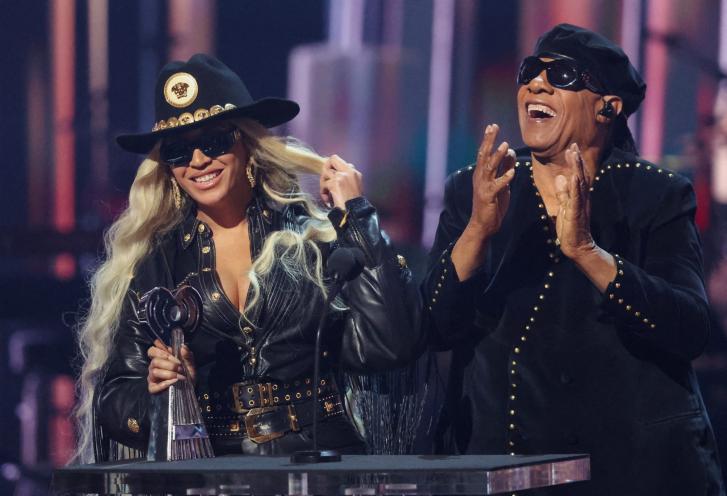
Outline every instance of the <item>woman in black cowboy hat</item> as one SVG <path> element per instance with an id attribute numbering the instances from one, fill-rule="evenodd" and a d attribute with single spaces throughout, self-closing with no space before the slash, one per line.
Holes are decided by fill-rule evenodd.
<path id="1" fill-rule="evenodd" d="M 185 62 L 172 62 L 161 69 L 156 88 L 156 121 L 151 132 L 117 137 L 118 144 L 127 151 L 146 154 L 131 188 L 128 207 L 107 232 L 107 257 L 92 279 L 92 306 L 80 329 L 79 341 L 85 361 L 80 379 L 80 440 L 78 452 L 81 461 L 97 461 L 143 453 L 148 443 L 150 398 L 178 381 L 193 381 L 216 454 L 231 453 L 284 454 L 310 447 L 310 422 L 279 422 L 280 428 L 265 440 L 246 430 L 245 416 L 251 407 L 272 406 L 284 421 L 292 404 L 301 420 L 319 408 L 321 447 L 351 452 L 363 452 L 364 445 L 346 414 L 331 372 L 338 369 L 358 371 L 391 368 L 411 359 L 419 339 L 406 311 L 405 291 L 410 275 L 381 234 L 375 209 L 362 195 L 361 173 L 336 155 L 324 159 L 298 143 L 272 136 L 266 128 L 284 123 L 299 113 L 296 102 L 273 98 L 254 101 L 239 77 L 217 59 L 199 53 Z M 189 284 L 203 296 L 202 324 L 191 336 L 181 355 L 190 374 L 182 375 L 182 365 L 160 341 L 151 341 L 138 316 L 139 296 L 157 286 L 172 289 Z M 331 310 L 322 308 L 326 287 L 322 268 L 329 253 L 337 246 L 360 247 L 366 258 L 362 275 L 347 284 L 340 302 Z M 311 396 L 315 331 L 322 311 L 330 311 L 329 328 L 323 350 L 321 401 L 315 405 Z M 320 195 L 331 211 L 322 210 L 298 185 L 298 173 L 320 174 Z"/>

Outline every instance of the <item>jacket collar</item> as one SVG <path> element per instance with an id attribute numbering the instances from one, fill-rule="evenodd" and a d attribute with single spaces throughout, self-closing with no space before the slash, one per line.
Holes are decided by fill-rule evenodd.
<path id="1" fill-rule="evenodd" d="M 608 154 L 596 171 L 597 180 L 593 180 L 591 198 L 591 230 L 597 244 L 606 251 L 615 251 L 620 232 L 627 227 L 629 205 L 627 195 L 629 191 L 628 182 L 631 176 L 626 170 L 634 168 L 639 161 L 637 157 L 614 147 Z"/>
<path id="2" fill-rule="evenodd" d="M 270 231 L 276 230 L 281 223 L 283 213 L 271 208 L 266 200 L 260 195 L 255 195 L 253 199 L 248 206 L 246 214 L 252 226 L 255 240 L 260 240 L 260 243 L 253 242 L 253 251 L 257 252 L 261 248 L 262 242 Z M 198 234 L 207 236 L 211 235 L 211 231 L 208 225 L 200 220 L 196 217 L 197 211 L 196 206 L 191 202 L 191 206 L 187 208 L 184 218 L 178 229 L 177 237 L 181 248 L 185 250 L 194 242 L 195 238 Z"/>
<path id="3" fill-rule="evenodd" d="M 628 169 L 635 168 L 636 164 L 644 161 L 635 155 L 616 148 L 613 148 L 606 153 L 604 158 L 596 169 L 596 175 L 599 179 L 593 181 L 593 191 L 591 197 L 591 223 L 592 233 L 600 247 L 606 250 L 612 249 L 616 236 L 626 221 L 628 210 L 628 182 L 631 174 L 623 173 Z M 531 161 L 530 150 L 526 148 L 521 148 L 516 151 L 521 167 Z M 524 196 L 529 194 L 523 191 Z M 527 172 L 527 168 L 521 172 Z"/>
<path id="4" fill-rule="evenodd" d="M 195 237 L 198 232 L 199 227 L 203 223 L 196 217 L 197 209 L 193 202 L 190 202 L 191 206 L 186 209 L 185 216 L 183 221 L 178 229 L 177 235 L 179 240 L 180 246 L 184 249 L 188 248 L 193 242 Z"/>

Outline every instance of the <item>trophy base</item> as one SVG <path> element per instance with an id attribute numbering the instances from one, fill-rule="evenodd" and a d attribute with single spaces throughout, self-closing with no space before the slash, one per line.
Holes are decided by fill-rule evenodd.
<path id="1" fill-rule="evenodd" d="M 290 459 L 291 463 L 300 464 L 336 462 L 341 461 L 341 454 L 334 450 L 304 450 L 293 453 Z"/>

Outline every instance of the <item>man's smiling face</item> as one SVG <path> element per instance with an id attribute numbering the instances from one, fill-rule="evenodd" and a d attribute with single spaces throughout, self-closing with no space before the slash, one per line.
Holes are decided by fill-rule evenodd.
<path id="1" fill-rule="evenodd" d="M 601 96 L 587 89 L 575 91 L 556 88 L 549 83 L 545 69 L 526 84 L 520 84 L 517 95 L 519 123 L 523 140 L 536 156 L 551 159 L 561 155 L 571 143 L 578 143 L 582 148 L 594 143 L 599 133 L 597 112 L 602 107 Z M 542 58 L 547 61 L 552 59 Z"/>

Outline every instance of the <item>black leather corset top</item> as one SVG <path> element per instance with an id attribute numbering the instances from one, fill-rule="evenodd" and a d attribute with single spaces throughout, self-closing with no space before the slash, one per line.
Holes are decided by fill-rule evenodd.
<path id="1" fill-rule="evenodd" d="M 284 382 L 312 374 L 315 330 L 323 303 L 320 289 L 309 281 L 292 278 L 276 268 L 262 281 L 260 293 L 254 306 L 243 316 L 225 294 L 216 271 L 214 239 L 210 227 L 192 216 L 182 226 L 180 237 L 183 249 L 175 261 L 174 272 L 179 286 L 187 284 L 198 290 L 203 300 L 203 314 L 200 327 L 185 339 L 194 354 L 197 371 L 197 386 L 213 391 L 241 381 L 263 378 Z M 277 227 L 295 229 L 297 225 L 291 215 L 251 206 L 248 210 L 252 256 L 257 256 L 262 244 L 260 237 L 266 235 Z M 252 288 L 248 293 L 248 302 L 252 297 Z M 324 349 L 324 358 L 329 356 L 328 350 Z M 324 359 L 323 371 L 329 366 Z"/>

